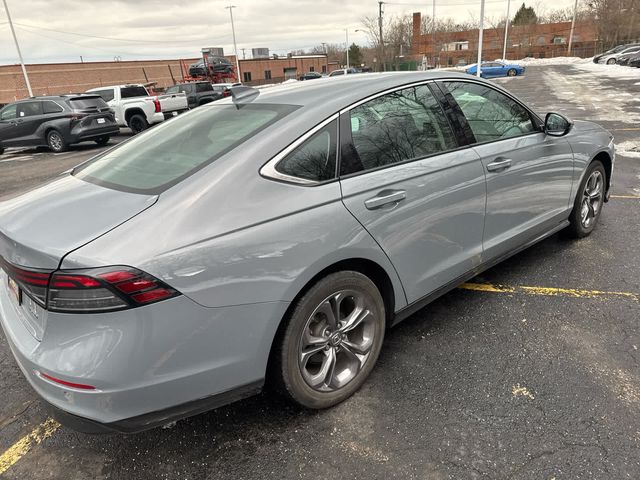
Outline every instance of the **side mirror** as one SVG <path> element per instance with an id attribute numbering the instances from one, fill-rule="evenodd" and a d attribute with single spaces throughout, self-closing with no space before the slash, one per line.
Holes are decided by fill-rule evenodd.
<path id="1" fill-rule="evenodd" d="M 546 115 L 545 119 L 544 128 L 544 133 L 551 136 L 555 136 L 560 137 L 568 134 L 573 126 L 573 122 L 567 118 L 560 114 L 551 112 Z"/>

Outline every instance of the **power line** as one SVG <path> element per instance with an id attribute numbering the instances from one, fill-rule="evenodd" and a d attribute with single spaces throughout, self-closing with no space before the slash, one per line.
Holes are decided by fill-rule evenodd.
<path id="1" fill-rule="evenodd" d="M 98 36 L 97 35 L 85 34 L 74 32 L 53 29 L 35 25 L 25 24 L 14 22 L 15 25 L 36 29 L 58 33 L 83 37 L 113 41 L 117 41 L 133 43 L 165 44 L 170 43 L 172 44 L 177 43 L 192 43 L 197 42 L 201 40 L 183 40 L 181 41 L 171 40 L 164 41 L 150 40 L 130 39 Z M 228 34 L 223 36 L 215 37 L 208 37 L 202 41 L 218 40 L 219 39 L 228 38 Z"/>

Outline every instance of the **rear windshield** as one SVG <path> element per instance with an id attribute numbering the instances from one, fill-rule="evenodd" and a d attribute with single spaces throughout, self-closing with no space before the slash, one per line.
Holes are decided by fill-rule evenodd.
<path id="1" fill-rule="evenodd" d="M 108 106 L 105 102 L 102 97 L 98 96 L 93 97 L 73 98 L 67 101 L 72 109 L 97 109 L 108 108 Z"/>
<path id="2" fill-rule="evenodd" d="M 134 86 L 130 87 L 121 87 L 121 98 L 145 97 L 149 95 L 146 89 L 142 86 Z"/>
<path id="3" fill-rule="evenodd" d="M 260 131 L 278 121 L 300 107 L 292 105 L 258 104 L 247 104 L 238 109 L 235 105 L 208 105 L 161 124 L 137 136 L 118 147 L 76 168 L 73 173 L 78 178 L 110 188 L 136 193 L 157 194 L 177 183 L 235 148 Z"/>

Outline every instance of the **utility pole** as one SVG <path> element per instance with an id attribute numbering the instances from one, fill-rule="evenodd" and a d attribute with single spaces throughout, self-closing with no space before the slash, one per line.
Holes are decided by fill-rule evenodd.
<path id="1" fill-rule="evenodd" d="M 576 17 L 578 0 L 575 0 L 571 28 L 568 45 L 567 56 L 570 56 L 572 46 L 574 31 Z"/>
<path id="2" fill-rule="evenodd" d="M 480 21 L 479 28 L 478 49 L 477 70 L 476 74 L 479 78 L 481 75 L 481 61 L 482 57 L 483 37 L 484 8 L 485 4 L 485 0 L 481 0 Z"/>
<path id="3" fill-rule="evenodd" d="M 349 28 L 345 29 L 346 37 L 346 68 L 348 69 L 350 68 L 349 55 L 349 44 L 348 33 L 348 29 Z"/>
<path id="4" fill-rule="evenodd" d="M 378 20 L 379 26 L 380 56 L 379 63 L 379 71 L 383 71 L 387 69 L 386 68 L 384 62 L 384 52 L 383 29 L 383 7 L 384 1 L 378 1 L 379 5 L 379 16 Z"/>
<path id="5" fill-rule="evenodd" d="M 25 81 L 30 98 L 33 94 L 28 76 L 22 55 L 18 42 L 17 37 L 13 25 L 8 6 L 6 0 L 3 0 L 4 7 L 6 12 L 8 21 L 12 34 L 20 61 L 21 67 Z"/>
<path id="6" fill-rule="evenodd" d="M 433 55 L 433 67 L 436 68 L 437 58 L 436 35 L 436 2 L 437 1 L 433 0 L 432 23 L 432 33 Z"/>
<path id="7" fill-rule="evenodd" d="M 508 0 L 505 28 L 504 38 L 503 53 L 502 59 L 505 60 L 506 58 L 507 41 L 508 35 L 508 29 L 510 21 L 510 0 Z"/>
<path id="8" fill-rule="evenodd" d="M 240 68 L 237 48 L 235 32 L 233 16 L 232 10 L 237 7 L 232 5 L 224 8 L 229 9 L 231 22 L 233 40 L 234 48 L 234 52 L 236 61 L 237 75 L 237 81 L 241 81 L 240 77 L 241 71 L 240 73 Z"/>
<path id="9" fill-rule="evenodd" d="M 323 51 L 326 56 L 327 52 L 327 44 L 326 42 L 322 42 L 323 50 Z"/>

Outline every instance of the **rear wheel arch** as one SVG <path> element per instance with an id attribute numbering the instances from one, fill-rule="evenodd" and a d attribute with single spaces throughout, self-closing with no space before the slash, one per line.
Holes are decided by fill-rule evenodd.
<path id="1" fill-rule="evenodd" d="M 273 367 L 275 346 L 283 334 L 289 317 L 295 308 L 300 298 L 304 296 L 306 292 L 321 279 L 333 273 L 341 271 L 356 271 L 368 277 L 376 286 L 380 292 L 384 302 L 386 318 L 385 319 L 387 327 L 391 326 L 393 321 L 396 303 L 396 296 L 403 294 L 394 290 L 393 284 L 389 275 L 384 268 L 377 263 L 371 260 L 363 258 L 352 258 L 342 260 L 334 263 L 324 268 L 311 278 L 303 287 L 292 301 L 281 319 L 276 332 L 272 340 L 267 368 L 267 376 L 272 375 Z"/>
<path id="2" fill-rule="evenodd" d="M 130 108 L 132 109 L 127 109 L 125 112 L 125 121 L 128 125 L 128 123 L 131 117 L 137 114 L 141 115 L 146 118 L 146 116 L 143 110 L 139 108 Z"/>

